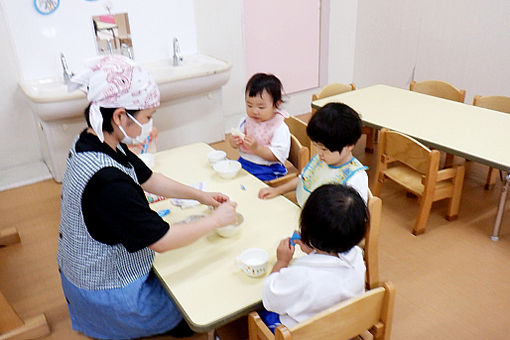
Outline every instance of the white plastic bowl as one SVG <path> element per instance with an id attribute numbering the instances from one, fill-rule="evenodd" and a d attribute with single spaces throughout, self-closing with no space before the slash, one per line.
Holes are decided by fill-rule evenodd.
<path id="1" fill-rule="evenodd" d="M 223 178 L 228 179 L 235 177 L 241 168 L 241 163 L 237 161 L 231 160 L 221 160 L 223 161 L 216 162 L 213 166 L 214 170 Z"/>
<path id="2" fill-rule="evenodd" d="M 214 165 L 216 162 L 227 159 L 226 158 L 226 152 L 219 150 L 213 150 L 207 154 L 207 157 L 210 165 Z"/>
<path id="3" fill-rule="evenodd" d="M 218 235 L 222 237 L 227 238 L 231 237 L 235 235 L 240 231 L 240 227 L 244 220 L 243 216 L 239 213 L 236 213 L 236 221 L 234 224 L 228 225 L 224 227 L 216 228 L 215 230 Z"/>

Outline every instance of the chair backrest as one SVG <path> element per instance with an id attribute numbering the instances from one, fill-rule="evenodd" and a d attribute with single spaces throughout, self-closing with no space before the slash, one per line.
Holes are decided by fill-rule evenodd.
<path id="1" fill-rule="evenodd" d="M 388 162 L 398 161 L 408 166 L 414 170 L 419 172 L 424 175 L 428 173 L 431 166 L 431 160 L 435 162 L 437 161 L 437 166 L 436 170 L 438 169 L 440 153 L 436 150 L 431 150 L 416 140 L 408 136 L 398 132 L 389 130 L 384 128 L 380 130 L 379 148 L 380 152 L 379 157 L 386 157 L 385 161 Z"/>
<path id="2" fill-rule="evenodd" d="M 312 97 L 312 101 L 313 101 L 327 97 L 351 91 L 356 89 L 355 85 L 351 83 L 351 84 L 332 83 L 327 85 L 317 94 L 313 94 Z M 318 110 L 312 107 L 312 115 Z"/>
<path id="3" fill-rule="evenodd" d="M 418 82 L 412 81 L 410 84 L 410 90 L 434 96 L 459 102 L 464 102 L 466 91 L 457 89 L 456 87 L 446 82 L 437 80 L 428 80 L 426 81 Z"/>
<path id="4" fill-rule="evenodd" d="M 288 173 L 287 175 L 265 182 L 267 185 L 274 187 L 280 185 L 297 176 L 305 167 L 309 160 L 310 154 L 308 148 L 302 145 L 299 141 L 295 136 L 291 134 L 291 145 L 288 159 L 287 160 L 297 169 L 297 173 Z"/>
<path id="5" fill-rule="evenodd" d="M 473 105 L 489 109 L 506 113 L 510 113 L 510 97 L 500 96 L 484 96 L 476 95 L 473 101 Z"/>
<path id="6" fill-rule="evenodd" d="M 308 148 L 304 146 L 299 142 L 298 138 L 291 134 L 291 146 L 288 159 L 294 167 L 296 167 L 299 173 L 304 169 L 309 160 L 309 153 Z"/>
<path id="7" fill-rule="evenodd" d="M 273 339 L 280 340 L 308 340 L 313 339 L 317 340 L 326 339 L 349 339 L 371 328 L 375 332 L 374 339 L 390 339 L 395 291 L 391 282 L 385 282 L 383 286 L 370 290 L 359 296 L 342 302 L 289 329 L 284 326 L 279 326 L 275 331 L 274 337 L 255 311 L 249 314 L 249 340 Z"/>
<path id="8" fill-rule="evenodd" d="M 297 138 L 301 144 L 301 145 L 307 147 L 310 151 L 311 149 L 311 141 L 307 134 L 306 130 L 307 126 L 307 123 L 293 116 L 288 117 L 290 118 L 285 119 L 285 122 L 288 126 L 291 134 Z"/>
<path id="9" fill-rule="evenodd" d="M 378 250 L 378 244 L 380 229 L 382 205 L 382 200 L 378 197 L 372 195 L 370 190 L 367 204 L 370 216 L 370 220 L 367 226 L 364 243 L 364 256 L 366 267 L 366 289 L 373 289 L 379 285 Z"/>

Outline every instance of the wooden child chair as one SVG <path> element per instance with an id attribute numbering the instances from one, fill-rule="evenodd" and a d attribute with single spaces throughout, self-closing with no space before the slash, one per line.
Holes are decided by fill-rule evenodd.
<path id="1" fill-rule="evenodd" d="M 354 84 L 349 84 L 333 83 L 326 86 L 317 94 L 312 94 L 312 101 L 324 98 L 355 90 L 356 88 Z M 375 130 L 372 128 L 363 125 L 362 134 L 366 134 L 366 140 L 365 151 L 371 153 L 374 151 L 374 144 Z M 312 107 L 312 117 L 318 109 Z"/>
<path id="2" fill-rule="evenodd" d="M 298 176 L 307 164 L 309 160 L 309 151 L 307 147 L 303 146 L 295 136 L 291 134 L 291 145 L 288 160 L 290 162 L 291 166 L 286 165 L 289 172 L 285 175 L 281 177 L 264 182 L 270 186 L 275 187 L 287 182 L 291 179 Z"/>
<path id="3" fill-rule="evenodd" d="M 446 82 L 438 80 L 427 80 L 420 82 L 412 81 L 410 84 L 410 90 L 421 93 L 455 101 L 463 103 L 465 99 L 466 91 L 457 89 L 456 87 Z"/>
<path id="4" fill-rule="evenodd" d="M 362 241 L 360 245 L 364 250 L 364 257 L 366 268 L 366 289 L 373 289 L 379 285 L 378 256 L 378 245 L 380 228 L 382 205 L 382 201 L 379 197 L 373 196 L 369 190 L 369 196 L 367 204 L 370 216 L 370 219 L 367 228 L 364 240 Z"/>
<path id="5" fill-rule="evenodd" d="M 285 325 L 278 326 L 273 334 L 260 318 L 257 312 L 249 313 L 248 320 L 249 340 L 311 340 L 350 339 L 364 332 L 369 329 L 375 340 L 389 339 L 391 331 L 395 291 L 392 282 L 386 282 L 380 287 L 372 289 L 357 297 L 342 302 L 289 329 Z"/>
<path id="6" fill-rule="evenodd" d="M 412 81 L 410 84 L 410 90 L 413 91 L 429 95 L 463 103 L 465 99 L 466 91 L 459 89 L 447 82 L 442 81 L 438 80 L 427 80 L 420 82 Z M 454 155 L 446 153 L 445 163 L 445 167 L 450 167 L 453 163 Z"/>
<path id="7" fill-rule="evenodd" d="M 429 216 L 432 202 L 450 197 L 446 220 L 454 220 L 458 214 L 465 170 L 463 165 L 459 165 L 445 169 L 439 170 L 440 155 L 438 150 L 431 150 L 412 138 L 398 132 L 385 129 L 380 130 L 377 163 L 372 190 L 374 194 L 379 197 L 383 182 L 387 178 L 404 187 L 410 192 L 419 197 L 419 210 L 413 231 L 414 236 L 423 233 Z"/>
<path id="8" fill-rule="evenodd" d="M 484 96 L 476 95 L 473 101 L 473 105 L 489 109 L 506 113 L 510 113 L 510 97 L 500 96 Z M 490 190 L 494 185 L 496 180 L 496 176 L 497 172 L 491 166 L 489 168 L 486 180 L 485 189 Z"/>
<path id="9" fill-rule="evenodd" d="M 285 119 L 285 122 L 289 128 L 291 134 L 295 136 L 301 144 L 303 146 L 307 147 L 310 153 L 309 159 L 312 156 L 311 151 L 312 144 L 310 139 L 306 131 L 307 125 L 308 124 L 300 119 L 293 116 L 289 116 L 291 117 Z"/>

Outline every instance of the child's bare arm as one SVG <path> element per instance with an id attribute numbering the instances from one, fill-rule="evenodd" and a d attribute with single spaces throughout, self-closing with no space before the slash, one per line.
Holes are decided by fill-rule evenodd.
<path id="1" fill-rule="evenodd" d="M 287 267 L 292 259 L 295 249 L 290 242 L 290 238 L 289 237 L 280 241 L 280 243 L 277 249 L 277 261 L 273 267 L 271 273 L 275 272 L 279 272 L 283 268 Z"/>
<path id="2" fill-rule="evenodd" d="M 298 183 L 299 179 L 298 176 L 279 186 L 275 187 L 268 187 L 260 189 L 258 196 L 258 198 L 263 199 L 269 199 L 277 196 L 283 194 L 293 191 L 297 188 Z"/>

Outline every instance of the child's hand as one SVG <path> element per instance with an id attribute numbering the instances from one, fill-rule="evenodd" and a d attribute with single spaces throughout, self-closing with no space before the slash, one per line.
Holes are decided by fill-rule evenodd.
<path id="1" fill-rule="evenodd" d="M 231 135 L 229 138 L 229 143 L 233 148 L 238 149 L 240 145 L 244 144 L 243 143 L 243 139 L 239 136 L 235 136 Z"/>
<path id="2" fill-rule="evenodd" d="M 302 251 L 307 254 L 311 253 L 314 249 L 308 246 L 300 240 L 295 240 L 294 242 L 298 245 L 299 245 Z"/>
<path id="3" fill-rule="evenodd" d="M 266 187 L 268 188 L 263 188 L 259 190 L 258 197 L 260 199 L 269 199 L 278 196 L 279 194 L 276 188 L 270 187 Z"/>
<path id="4" fill-rule="evenodd" d="M 229 201 L 219 205 L 213 212 L 211 216 L 217 219 L 216 228 L 225 226 L 230 224 L 234 224 L 236 221 L 236 210 L 235 210 L 237 203 Z"/>
<path id="5" fill-rule="evenodd" d="M 259 145 L 256 139 L 252 136 L 245 136 L 245 137 L 242 143 L 244 147 L 245 147 L 250 151 L 255 154 L 256 154 L 256 151 Z"/>
<path id="6" fill-rule="evenodd" d="M 291 245 L 289 237 L 280 241 L 280 243 L 277 249 L 277 261 L 283 264 L 288 265 L 292 259 L 295 249 L 295 247 Z"/>

